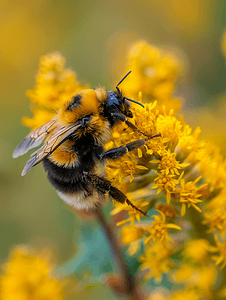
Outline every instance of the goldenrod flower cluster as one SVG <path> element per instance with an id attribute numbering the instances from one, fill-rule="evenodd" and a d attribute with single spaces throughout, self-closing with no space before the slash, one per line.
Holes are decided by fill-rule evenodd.
<path id="1" fill-rule="evenodd" d="M 54 113 L 57 109 L 74 95 L 80 91 L 88 87 L 88 85 L 82 87 L 77 80 L 77 76 L 76 73 L 69 69 L 65 68 L 66 61 L 64 57 L 58 52 L 53 53 L 47 54 L 41 57 L 40 62 L 40 67 L 38 73 L 36 77 L 36 85 L 34 89 L 27 91 L 27 95 L 30 99 L 32 104 L 31 109 L 34 115 L 33 118 L 24 117 L 23 120 L 24 124 L 34 129 L 44 124 L 48 121 L 54 117 Z"/>
<path id="2" fill-rule="evenodd" d="M 169 51 L 167 52 L 147 43 L 146 41 L 137 41 L 131 48 L 128 54 L 128 58 L 126 68 L 127 71 L 132 70 L 134 74 L 123 83 L 123 88 L 130 97 L 137 97 L 137 92 L 142 91 L 145 102 L 151 102 L 154 100 L 158 100 L 158 108 L 162 109 L 162 105 L 167 103 L 170 104 L 167 108 L 169 107 L 173 108 L 177 111 L 180 107 L 180 103 L 179 99 L 172 99 L 172 94 L 174 90 L 174 84 L 177 77 L 182 71 L 182 65 L 175 55 Z"/>
<path id="3" fill-rule="evenodd" d="M 36 254 L 33 250 L 25 247 L 19 246 L 12 250 L 8 262 L 3 265 L 0 280 L 0 299 L 3 300 L 51 300 L 61 300 L 65 299 L 64 290 L 63 292 L 64 286 L 63 282 L 56 277 L 53 272 L 54 271 L 53 266 L 49 263 L 48 259 Z"/>
<path id="4" fill-rule="evenodd" d="M 127 95 L 143 103 L 144 109 L 137 104 L 132 104 L 132 112 L 134 117 L 129 120 L 141 131 L 148 136 L 161 133 L 161 137 L 152 138 L 141 148 L 128 154 L 114 163 L 109 162 L 106 170 L 109 180 L 127 195 L 128 199 L 134 203 L 138 208 L 148 213 L 148 219 L 126 204 L 115 204 L 112 216 L 123 210 L 128 210 L 128 218 L 119 222 L 121 229 L 123 243 L 129 246 L 129 255 L 138 255 L 142 270 L 146 272 L 145 278 L 155 278 L 158 282 L 164 274 L 169 273 L 168 278 L 176 284 L 184 285 L 186 289 L 176 291 L 167 299 L 212 299 L 216 288 L 217 272 L 220 272 L 218 265 L 222 268 L 226 265 L 226 241 L 225 237 L 226 229 L 226 161 L 215 146 L 199 138 L 201 130 L 198 126 L 195 130 L 183 121 L 183 117 L 177 114 L 180 107 L 180 101 L 172 97 L 176 79 L 182 68 L 181 64 L 175 56 L 144 41 L 139 41 L 133 45 L 129 53 L 125 69 L 132 69 L 133 73 L 122 84 L 122 88 Z M 27 93 L 33 103 L 32 110 L 35 116 L 30 119 L 24 119 L 25 124 L 33 129 L 51 119 L 54 111 L 74 94 L 86 87 L 79 85 L 74 72 L 65 69 L 65 60 L 58 52 L 42 57 L 38 74 L 36 87 Z M 140 133 L 131 131 L 125 124 L 121 124 L 115 128 L 110 142 L 104 146 L 108 149 L 120 146 L 145 137 Z M 174 259 L 180 256 L 184 259 Z M 142 247 L 144 253 L 140 253 Z"/>
<path id="5" fill-rule="evenodd" d="M 184 122 L 182 117 L 176 114 L 177 109 L 171 97 L 177 73 L 176 68 L 168 69 L 168 59 L 165 67 L 172 72 L 171 76 L 167 76 L 167 80 L 171 83 L 172 87 L 163 95 L 164 90 L 157 92 L 161 88 L 158 84 L 158 72 L 153 72 L 153 66 L 164 65 L 162 59 L 163 51 L 149 45 L 141 40 L 133 46 L 128 56 L 128 68 L 135 66 L 137 81 L 133 84 L 131 77 L 123 83 L 125 88 L 138 100 L 144 104 L 145 110 L 133 104 L 133 113 L 134 117 L 131 122 L 147 135 L 161 133 L 161 137 L 149 140 L 145 146 L 131 153 L 114 164 L 110 162 L 107 168 L 107 175 L 127 193 L 128 198 L 142 209 L 142 200 L 145 205 L 142 210 L 147 211 L 155 206 L 155 212 L 152 208 L 149 212 L 151 218 L 147 219 L 141 215 L 140 223 L 137 217 L 132 218 L 131 209 L 117 204 L 112 214 L 126 208 L 129 213 L 129 218 L 118 223 L 119 227 L 126 222 L 130 222 L 130 232 L 127 224 L 126 230 L 122 229 L 122 240 L 129 245 L 129 255 L 133 254 L 140 250 L 140 245 L 144 244 L 144 254 L 140 256 L 141 267 L 147 269 L 147 277 L 160 280 L 164 273 L 172 274 L 173 270 L 175 275 L 169 278 L 176 283 L 182 283 L 186 286 L 185 290 L 176 292 L 172 299 L 186 299 L 185 294 L 190 299 L 188 295 L 196 294 L 196 298 L 213 299 L 213 286 L 217 279 L 217 264 L 223 268 L 226 264 L 226 241 L 225 237 L 226 223 L 226 214 L 225 210 L 226 198 L 226 162 L 220 153 L 219 149 L 207 141 L 203 141 L 199 137 L 201 131 L 199 126 L 193 131 L 189 125 Z M 114 134 L 111 141 L 115 146 L 143 138 L 142 134 L 127 129 L 117 128 L 118 135 Z M 171 257 L 183 251 L 183 242 L 190 240 L 184 251 L 190 263 L 173 264 Z M 128 156 L 130 161 L 134 161 L 134 169 L 122 167 Z M 188 232 L 187 225 L 196 238 L 200 236 L 200 240 L 193 241 L 193 236 Z M 156 57 L 153 48 L 162 55 Z M 151 75 L 146 70 L 151 70 L 152 82 L 148 79 Z M 188 282 L 183 278 L 184 274 L 188 277 Z M 153 253 L 153 247 L 159 249 Z M 172 58 L 171 65 L 176 64 Z M 139 234 L 133 234 L 137 230 Z"/>

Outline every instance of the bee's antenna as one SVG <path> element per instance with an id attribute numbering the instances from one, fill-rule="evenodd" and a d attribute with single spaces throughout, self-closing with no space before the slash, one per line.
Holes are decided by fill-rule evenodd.
<path id="1" fill-rule="evenodd" d="M 131 69 L 130 71 L 126 73 L 122 79 L 120 80 L 116 86 L 116 88 L 119 92 L 119 90 L 118 86 L 123 82 L 121 81 L 125 81 L 124 80 L 132 71 Z M 127 100 L 135 103 L 142 106 L 144 109 L 144 105 L 136 101 L 129 98 L 124 97 L 124 99 L 128 99 Z"/>
<path id="2" fill-rule="evenodd" d="M 119 84 L 120 85 L 123 80 L 124 82 L 124 79 L 133 71 L 129 70 L 131 71 L 127 72 L 125 76 L 120 80 L 116 86 L 117 91 L 118 89 Z"/>
<path id="3" fill-rule="evenodd" d="M 144 109 L 144 105 L 139 102 L 136 101 L 132 99 L 125 97 L 126 100 L 127 98 L 127 100 L 135 103 L 143 107 Z"/>

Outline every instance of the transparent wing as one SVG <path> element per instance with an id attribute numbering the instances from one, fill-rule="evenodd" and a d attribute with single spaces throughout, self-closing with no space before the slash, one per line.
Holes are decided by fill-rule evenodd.
<path id="1" fill-rule="evenodd" d="M 57 121 L 57 118 L 54 118 L 50 120 L 50 121 L 38 128 L 29 133 L 25 138 L 16 148 L 13 153 L 13 158 L 23 155 L 29 151 L 31 149 L 39 146 L 47 135 L 53 130 L 55 129 L 55 126 L 54 126 Z"/>
<path id="2" fill-rule="evenodd" d="M 57 127 L 53 133 L 53 135 L 49 138 L 47 140 L 42 147 L 33 153 L 32 154 L 26 164 L 23 170 L 21 175 L 24 176 L 32 167 L 36 165 L 40 162 L 47 156 L 49 155 L 66 140 L 73 134 L 80 125 L 76 123 L 69 126 L 68 125 Z"/>

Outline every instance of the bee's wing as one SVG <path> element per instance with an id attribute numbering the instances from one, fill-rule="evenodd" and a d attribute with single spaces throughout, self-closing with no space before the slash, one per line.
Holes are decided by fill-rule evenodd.
<path id="1" fill-rule="evenodd" d="M 32 167 L 36 165 L 40 162 L 47 156 L 49 155 L 67 139 L 68 139 L 70 135 L 74 133 L 76 129 L 81 125 L 77 123 L 69 126 L 67 125 L 61 126 L 56 128 L 51 137 L 46 141 L 42 147 L 33 153 L 32 154 L 26 164 L 23 170 L 21 175 L 24 176 Z"/>
<path id="2" fill-rule="evenodd" d="M 13 158 L 15 158 L 22 155 L 26 153 L 31 149 L 39 146 L 47 135 L 54 129 L 54 124 L 56 123 L 57 119 L 58 118 L 54 118 L 50 120 L 50 121 L 38 128 L 29 133 L 25 138 L 16 148 L 13 153 Z"/>

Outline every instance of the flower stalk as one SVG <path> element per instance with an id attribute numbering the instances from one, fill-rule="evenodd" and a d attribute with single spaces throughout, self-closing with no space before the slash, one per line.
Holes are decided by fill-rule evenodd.
<path id="1" fill-rule="evenodd" d="M 123 254 L 121 250 L 118 242 L 110 224 L 107 221 L 100 207 L 98 207 L 92 211 L 97 220 L 101 226 L 101 228 L 106 238 L 110 248 L 112 254 L 115 260 L 119 270 L 121 276 L 122 284 L 124 292 L 124 297 L 126 297 L 126 299 L 131 300 L 140 299 L 138 295 L 136 280 L 134 276 L 132 276 L 127 265 Z"/>

